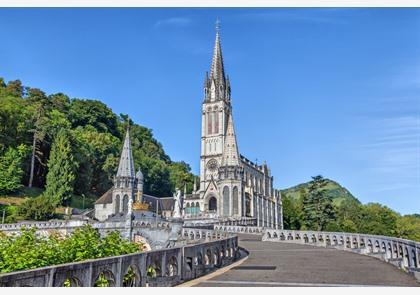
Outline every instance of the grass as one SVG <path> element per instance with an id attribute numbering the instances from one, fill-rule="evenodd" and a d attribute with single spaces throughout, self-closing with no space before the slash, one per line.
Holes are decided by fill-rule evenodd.
<path id="1" fill-rule="evenodd" d="M 35 187 L 30 188 L 28 187 L 23 187 L 16 192 L 6 195 L 0 195 L 0 204 L 5 204 L 18 206 L 22 204 L 27 198 L 33 198 L 37 197 L 43 193 L 44 189 Z M 76 195 L 72 195 L 69 207 L 73 208 L 84 209 L 93 208 L 96 198 L 94 195 L 88 195 L 83 198 L 83 196 Z"/>

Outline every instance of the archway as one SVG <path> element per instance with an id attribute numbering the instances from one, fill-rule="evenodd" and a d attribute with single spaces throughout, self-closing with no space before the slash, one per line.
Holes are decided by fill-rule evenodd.
<path id="1" fill-rule="evenodd" d="M 213 196 L 212 195 L 209 199 L 208 204 L 208 208 L 209 212 L 217 212 L 217 199 Z"/>
<path id="2" fill-rule="evenodd" d="M 177 258 L 174 256 L 172 256 L 169 260 L 167 264 L 167 271 L 166 275 L 170 277 L 178 275 L 178 267 Z"/>
<path id="3" fill-rule="evenodd" d="M 141 286 L 141 277 L 140 273 L 136 267 L 134 266 L 129 266 L 124 276 L 123 277 L 123 287 L 136 287 Z"/>
<path id="4" fill-rule="evenodd" d="M 94 283 L 94 287 L 114 287 L 115 285 L 115 279 L 114 275 L 111 271 L 107 270 L 106 270 L 102 272 L 96 277 L 96 279 Z"/>

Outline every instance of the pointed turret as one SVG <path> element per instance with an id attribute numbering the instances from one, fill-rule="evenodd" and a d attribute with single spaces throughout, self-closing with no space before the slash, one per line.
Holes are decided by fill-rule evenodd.
<path id="1" fill-rule="evenodd" d="M 230 99 L 230 87 L 231 86 L 227 87 L 227 81 L 225 76 L 223 59 L 222 54 L 219 29 L 220 22 L 218 20 L 216 23 L 216 35 L 214 48 L 212 62 L 210 72 L 210 77 L 206 73 L 205 84 L 205 100 L 215 101 L 219 100 Z"/>
<path id="2" fill-rule="evenodd" d="M 116 177 L 129 177 L 134 178 L 135 176 L 135 171 L 133 158 L 132 154 L 131 143 L 129 133 L 129 128 L 127 128 L 127 130 L 125 138 L 121 155 L 117 173 Z"/>
<path id="3" fill-rule="evenodd" d="M 236 136 L 234 129 L 232 114 L 231 112 L 228 117 L 228 121 L 225 139 L 224 144 L 224 148 L 222 158 L 222 166 L 239 166 L 239 154 L 237 145 Z"/>
<path id="4" fill-rule="evenodd" d="M 211 67 L 210 78 L 215 80 L 216 82 L 220 82 L 224 83 L 225 81 L 225 77 L 223 60 L 220 41 L 219 27 L 219 23 L 217 21 L 216 26 L 216 36 L 213 55 L 212 63 Z"/>

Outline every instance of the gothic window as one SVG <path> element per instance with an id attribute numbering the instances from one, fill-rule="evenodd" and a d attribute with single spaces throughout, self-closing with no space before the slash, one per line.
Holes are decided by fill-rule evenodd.
<path id="1" fill-rule="evenodd" d="M 120 210 L 120 197 L 118 194 L 115 199 L 115 213 L 118 213 Z"/>
<path id="2" fill-rule="evenodd" d="M 126 213 L 128 212 L 128 203 L 129 199 L 128 195 L 124 195 L 123 200 L 123 212 Z"/>
<path id="3" fill-rule="evenodd" d="M 213 118 L 212 113 L 207 113 L 208 123 L 208 129 L 207 133 L 208 135 L 212 134 L 212 120 Z"/>
<path id="4" fill-rule="evenodd" d="M 239 213 L 238 206 L 238 187 L 235 186 L 233 190 L 233 214 L 237 214 Z"/>
<path id="5" fill-rule="evenodd" d="M 229 216 L 230 214 L 230 204 L 229 187 L 227 186 L 226 185 L 223 189 L 223 215 L 225 216 Z"/>
<path id="6" fill-rule="evenodd" d="M 219 131 L 219 114 L 218 112 L 214 112 L 215 118 L 214 123 L 215 121 L 214 126 L 214 132 L 217 134 Z"/>

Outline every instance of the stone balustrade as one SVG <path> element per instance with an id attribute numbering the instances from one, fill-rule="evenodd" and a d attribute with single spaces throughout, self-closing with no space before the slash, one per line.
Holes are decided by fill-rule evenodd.
<path id="1" fill-rule="evenodd" d="M 228 233 L 239 233 L 256 234 L 260 235 L 263 233 L 263 229 L 262 227 L 250 226 L 245 226 L 225 225 L 214 225 L 214 230 Z"/>
<path id="2" fill-rule="evenodd" d="M 332 247 L 343 250 L 346 250 L 375 257 L 390 263 L 413 274 L 420 280 L 420 260 L 420 243 L 414 241 L 392 237 L 375 235 L 352 233 L 334 232 L 284 230 L 264 229 L 262 239 L 264 241 L 268 241 L 310 244 L 317 246 L 328 247 Z"/>
<path id="3" fill-rule="evenodd" d="M 34 286 L 38 287 L 47 286 L 94 286 L 98 280 L 106 280 L 109 286 L 172 286 L 201 276 L 235 261 L 239 256 L 238 240 L 236 236 L 209 230 L 186 229 L 182 229 L 183 236 L 190 240 L 196 240 L 196 244 L 179 247 L 152 251 L 78 262 L 4 274 L 0 275 L 0 286 Z M 147 273 L 150 266 L 155 270 L 155 276 Z"/>

